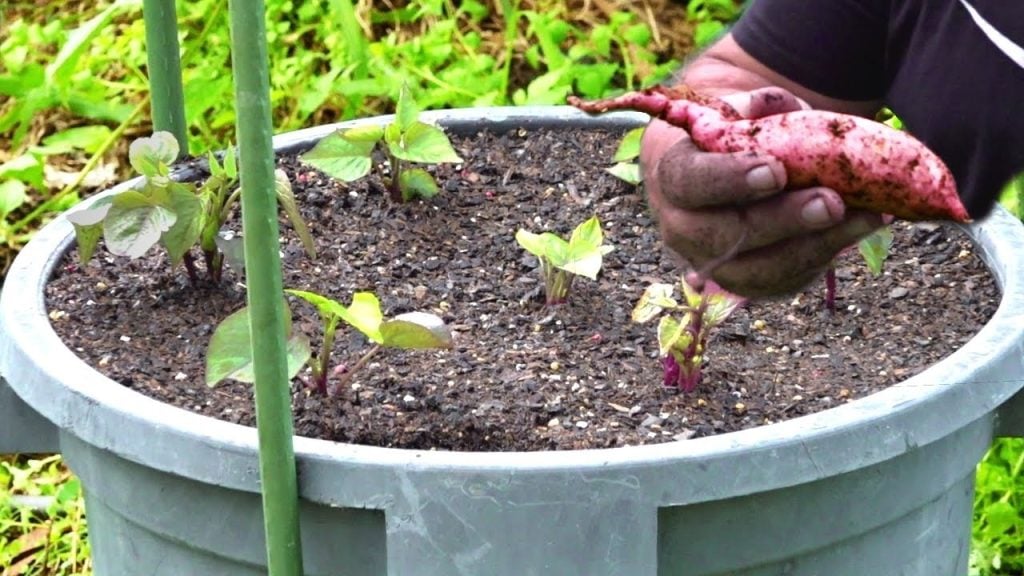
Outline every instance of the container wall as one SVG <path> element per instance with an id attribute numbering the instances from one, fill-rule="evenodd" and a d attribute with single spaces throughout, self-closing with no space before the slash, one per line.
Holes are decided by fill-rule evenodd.
<path id="1" fill-rule="evenodd" d="M 895 575 L 908 576 L 965 575 L 971 532 L 971 517 L 975 465 L 991 442 L 992 420 L 985 419 L 933 444 L 915 448 L 900 457 L 842 475 L 794 487 L 715 502 L 665 508 L 659 510 L 658 576 L 767 576 L 771 575 L 810 576 L 826 574 L 832 576 Z"/>
<path id="2" fill-rule="evenodd" d="M 33 453 L 43 453 L 47 454 L 59 452 L 58 431 L 55 426 L 18 397 L 3 378 L 0 378 L 0 454 Z"/>
<path id="3" fill-rule="evenodd" d="M 106 576 L 158 576 L 205 575 L 246 576 L 266 573 L 264 528 L 259 494 L 222 488 L 143 467 L 64 435 L 61 440 L 65 459 L 86 487 L 86 505 L 96 574 Z M 305 573 L 309 576 L 383 576 L 387 573 L 384 518 L 383 511 L 336 508 L 303 503 L 301 511 Z"/>

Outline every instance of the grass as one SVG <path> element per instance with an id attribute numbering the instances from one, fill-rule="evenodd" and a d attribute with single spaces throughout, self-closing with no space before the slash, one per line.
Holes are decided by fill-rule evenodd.
<path id="1" fill-rule="evenodd" d="M 674 70 L 684 54 L 720 35 L 726 23 L 738 15 L 741 3 L 730 0 L 692 0 L 686 5 L 668 0 L 501 0 L 497 1 L 411 0 L 399 3 L 344 0 L 321 3 L 268 0 L 273 113 L 280 131 L 390 110 L 401 83 L 408 83 L 417 101 L 426 108 L 561 102 L 569 90 L 591 97 L 652 83 Z M 0 278 L 14 255 L 37 228 L 57 213 L 127 173 L 126 141 L 150 132 L 140 0 L 50 3 L 14 0 L 5 3 L 0 28 L 0 143 L 0 254 Z M 39 457 L 0 457 L 0 565 L 3 576 L 92 574 L 80 484 L 56 456 Z M 234 117 L 226 18 L 227 0 L 178 2 L 191 153 L 220 148 L 232 141 Z M 975 576 L 1024 574 L 1024 440 L 998 440 L 978 467 L 971 572 Z M 1024 179 L 1009 186 L 1002 202 L 1019 216 L 1024 215 Z"/>
<path id="2" fill-rule="evenodd" d="M 92 573 L 83 500 L 79 482 L 63 465 L 59 455 L 36 457 L 0 457 L 0 567 L 4 568 L 2 576 L 32 576 L 87 575 Z"/>

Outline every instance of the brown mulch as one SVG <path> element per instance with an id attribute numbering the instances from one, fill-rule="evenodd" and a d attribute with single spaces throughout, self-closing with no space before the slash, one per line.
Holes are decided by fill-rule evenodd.
<path id="1" fill-rule="evenodd" d="M 993 313 L 999 300 L 998 288 L 967 237 L 955 226 L 896 223 L 894 249 L 881 277 L 872 277 L 854 249 L 838 260 L 838 310 L 832 315 L 823 310 L 823 283 L 779 301 L 752 303 L 739 310 L 713 336 L 703 384 L 691 395 L 663 387 L 654 324 L 631 324 L 631 309 L 649 282 L 674 282 L 681 267 L 662 249 L 640 192 L 604 172 L 618 138 L 595 132 L 518 134 L 454 140 L 466 163 L 436 169 L 445 193 L 427 202 L 392 205 L 373 176 L 345 186 L 283 157 L 303 212 L 317 240 L 320 258 L 310 262 L 288 225 L 283 223 L 285 286 L 320 292 L 347 304 L 355 290 L 375 290 L 389 316 L 416 309 L 438 313 L 456 330 L 456 346 L 450 351 L 385 351 L 330 398 L 314 392 L 300 375 L 292 384 L 296 431 L 301 435 L 370 445 L 484 451 L 580 449 L 665 442 L 744 429 L 823 410 L 872 393 L 914 375 L 966 343 Z M 204 383 L 204 351 L 215 324 L 245 302 L 238 276 L 229 270 L 222 286 L 190 286 L 182 270 L 170 271 L 161 251 L 131 262 L 101 251 L 84 269 L 68 259 L 45 293 L 55 328 L 69 346 L 104 374 L 139 392 L 202 414 L 247 425 L 254 424 L 251 386 L 232 382 L 210 389 Z M 563 233 L 593 214 L 600 216 L 611 251 L 598 281 L 576 280 L 568 305 L 545 308 L 535 261 L 512 238 L 519 227 Z M 362 337 L 342 328 L 333 351 L 333 364 L 350 366 L 369 347 Z M 319 345 L 318 317 L 310 305 L 292 301 L 295 325 Z"/>

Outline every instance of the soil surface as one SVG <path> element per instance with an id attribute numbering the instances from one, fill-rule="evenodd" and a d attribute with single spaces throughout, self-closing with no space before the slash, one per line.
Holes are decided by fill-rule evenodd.
<path id="1" fill-rule="evenodd" d="M 319 259 L 310 261 L 287 222 L 282 220 L 285 287 L 315 291 L 348 304 L 354 291 L 375 290 L 388 316 L 417 309 L 440 314 L 456 333 L 455 348 L 441 351 L 384 350 L 329 397 L 310 389 L 306 372 L 292 382 L 296 431 L 299 435 L 378 446 L 485 451 L 582 449 L 675 441 L 745 429 L 835 407 L 912 376 L 966 343 L 994 313 L 1000 293 L 967 237 L 954 226 L 896 223 L 892 254 L 880 277 L 872 277 L 855 249 L 838 260 L 838 307 L 831 315 L 823 307 L 824 281 L 784 300 L 746 304 L 712 335 L 703 383 L 690 395 L 663 387 L 655 323 L 631 324 L 631 311 L 647 284 L 676 281 L 682 265 L 662 248 L 640 191 L 606 173 L 619 136 L 600 133 L 518 133 L 453 139 L 465 163 L 435 168 L 444 193 L 430 200 L 395 206 L 388 200 L 380 180 L 372 176 L 350 184 L 338 183 L 286 156 L 278 161 L 289 174 L 301 209 L 318 244 Z M 164 253 L 155 251 L 135 261 L 110 256 L 102 248 L 85 268 L 73 250 L 47 289 L 46 299 L 54 327 L 70 348 L 107 376 L 138 392 L 208 416 L 253 426 L 252 386 L 231 381 L 211 389 L 204 384 L 204 352 L 216 323 L 245 303 L 240 275 L 228 269 L 220 286 L 190 284 L 182 268 L 170 270 Z M 597 281 L 576 279 L 568 304 L 546 308 L 537 262 L 514 241 L 515 230 L 567 232 L 596 213 L 612 250 Z M 369 347 L 363 336 L 342 327 L 332 352 L 333 366 L 351 366 Z M 309 304 L 291 300 L 296 326 L 320 346 L 319 317 Z"/>

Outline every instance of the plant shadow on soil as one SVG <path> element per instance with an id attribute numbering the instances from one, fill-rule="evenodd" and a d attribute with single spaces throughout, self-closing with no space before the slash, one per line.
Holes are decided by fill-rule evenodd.
<path id="1" fill-rule="evenodd" d="M 746 304 L 712 335 L 703 383 L 692 395 L 663 388 L 655 323 L 631 324 L 631 310 L 649 282 L 675 282 L 682 267 L 662 246 L 640 191 L 605 172 L 621 135 L 595 131 L 517 132 L 452 138 L 465 163 L 433 168 L 444 192 L 435 199 L 390 205 L 381 180 L 374 175 L 350 184 L 339 183 L 285 155 L 277 161 L 289 174 L 301 210 L 318 244 L 318 260 L 308 260 L 297 237 L 282 219 L 284 286 L 318 292 L 347 304 L 356 290 L 376 291 L 387 315 L 422 309 L 441 315 L 456 333 L 455 348 L 447 351 L 384 351 L 332 397 L 311 392 L 301 375 L 291 384 L 297 435 L 387 447 L 488 451 L 585 449 L 668 442 L 745 429 L 824 410 L 863 397 L 912 376 L 961 347 L 993 314 L 1000 300 L 997 285 L 966 234 L 953 225 L 895 223 L 892 253 L 882 276 L 873 278 L 854 248 L 837 259 L 838 311 L 830 315 L 823 309 L 823 281 L 785 299 Z M 254 426 L 252 390 L 250 385 L 229 382 L 212 389 L 204 384 L 205 349 L 216 323 L 245 304 L 240 276 L 229 270 L 221 286 L 190 285 L 181 269 L 170 271 L 165 254 L 156 250 L 135 261 L 115 257 L 102 250 L 82 268 L 73 249 L 45 290 L 53 327 L 69 347 L 107 377 L 153 398 L 219 419 Z M 597 281 L 576 279 L 567 305 L 545 308 L 537 262 L 514 241 L 515 230 L 568 232 L 596 213 L 613 248 Z M 368 347 L 364 337 L 342 326 L 332 354 L 333 365 L 352 364 Z M 316 350 L 320 338 L 319 318 L 310 305 L 292 299 L 295 328 L 309 335 Z"/>

